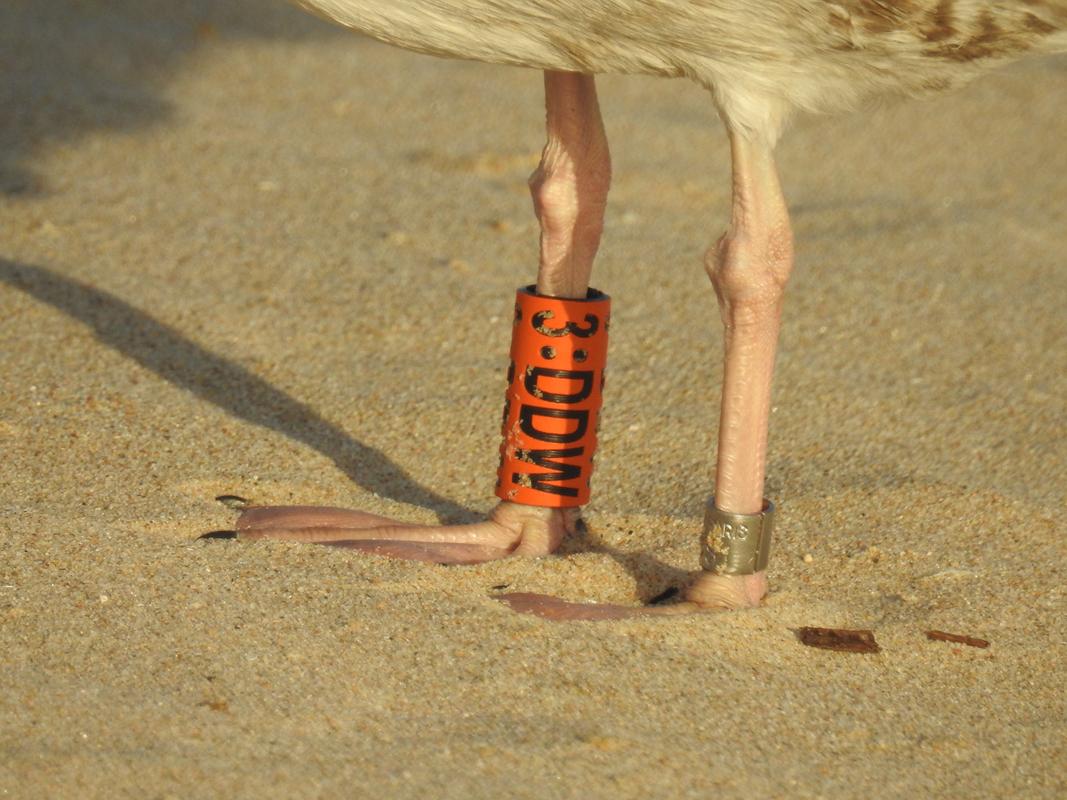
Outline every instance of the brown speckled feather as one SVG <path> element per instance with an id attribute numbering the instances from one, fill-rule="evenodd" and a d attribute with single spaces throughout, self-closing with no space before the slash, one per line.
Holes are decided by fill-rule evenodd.
<path id="1" fill-rule="evenodd" d="M 877 43 L 878 38 L 899 34 L 916 42 L 925 56 L 952 61 L 968 61 L 1017 55 L 1042 47 L 1052 35 L 1067 28 L 1067 4 L 1031 0 L 1012 3 L 992 2 L 967 3 L 954 0 L 938 0 L 933 3 L 923 3 L 912 0 L 841 0 L 836 3 L 828 3 L 831 23 L 841 35 L 844 47 L 863 49 Z"/>

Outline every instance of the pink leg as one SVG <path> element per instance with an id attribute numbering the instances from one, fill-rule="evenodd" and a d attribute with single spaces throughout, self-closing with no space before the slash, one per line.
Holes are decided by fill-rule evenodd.
<path id="1" fill-rule="evenodd" d="M 793 239 L 786 206 L 775 167 L 772 144 L 731 132 L 733 180 L 732 224 L 726 233 L 709 253 L 705 264 L 717 294 L 724 327 L 725 360 L 716 473 L 716 506 L 723 511 L 754 515 L 762 510 L 772 378 L 785 286 L 793 266 Z M 720 576 L 704 572 L 687 591 L 688 599 L 702 606 L 732 608 L 758 605 L 768 589 L 765 572 L 742 576 Z"/>
<path id="2" fill-rule="evenodd" d="M 572 73 L 545 72 L 548 141 L 540 165 L 530 180 L 536 214 L 541 224 L 540 257 L 537 285 L 538 293 L 567 298 L 585 297 L 599 241 L 610 178 L 610 160 L 592 76 Z M 501 558 L 512 554 L 543 555 L 553 552 L 578 519 L 578 509 L 559 510 L 502 502 L 495 507 L 486 522 L 442 527 L 410 525 L 357 511 L 314 507 L 249 508 L 237 521 L 238 537 L 244 539 L 279 539 L 351 547 L 394 557 L 450 563 L 471 563 Z"/>

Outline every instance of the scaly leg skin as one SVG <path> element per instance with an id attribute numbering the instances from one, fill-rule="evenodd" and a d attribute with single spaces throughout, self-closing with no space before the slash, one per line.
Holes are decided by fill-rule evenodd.
<path id="1" fill-rule="evenodd" d="M 785 286 L 794 262 L 792 233 L 773 158 L 773 144 L 731 131 L 733 186 L 731 228 L 707 254 L 706 267 L 716 292 L 724 325 L 725 362 L 716 475 L 716 506 L 725 511 L 748 514 L 762 511 L 772 374 Z M 669 606 L 647 607 L 577 604 L 542 595 L 517 594 L 500 597 L 515 610 L 551 619 L 611 619 L 654 614 L 675 614 L 717 609 L 734 609 L 758 606 L 768 591 L 765 572 L 740 577 L 701 572 L 685 592 L 685 602 Z"/>
<path id="2" fill-rule="evenodd" d="M 725 360 L 716 473 L 716 507 L 733 513 L 754 514 L 762 511 L 772 379 L 785 287 L 793 266 L 793 238 L 786 205 L 778 179 L 771 142 L 749 139 L 731 130 L 733 186 L 731 227 L 706 257 L 706 268 L 716 291 L 724 327 Z M 686 592 L 687 599 L 703 607 L 738 608 L 757 606 L 768 591 L 765 571 L 745 576 L 728 576 L 702 573 Z"/>
<path id="3" fill-rule="evenodd" d="M 592 76 L 573 73 L 545 72 L 547 142 L 539 166 L 529 180 L 535 209 L 541 228 L 537 293 L 565 298 L 584 298 L 601 236 L 610 176 L 610 159 Z M 343 546 L 394 557 L 445 563 L 475 563 L 517 555 L 546 555 L 556 550 L 566 533 L 573 533 L 580 513 L 578 509 L 550 509 L 503 502 L 495 507 L 485 522 L 444 527 L 412 525 L 357 511 L 317 507 L 256 507 L 245 510 L 236 524 L 239 539 L 277 539 Z"/>

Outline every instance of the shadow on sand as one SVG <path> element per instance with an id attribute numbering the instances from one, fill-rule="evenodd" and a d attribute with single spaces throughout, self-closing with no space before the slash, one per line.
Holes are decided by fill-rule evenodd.
<path id="1" fill-rule="evenodd" d="M 85 324 L 104 343 L 169 382 L 243 420 L 299 441 L 331 459 L 353 482 L 367 490 L 392 499 L 433 510 L 446 524 L 472 522 L 484 517 L 418 484 L 380 451 L 358 441 L 306 405 L 294 399 L 241 366 L 211 352 L 110 293 L 40 267 L 0 258 L 0 282 L 27 294 Z M 599 535 L 583 525 L 578 536 L 564 545 L 559 555 L 578 552 L 602 552 L 615 560 L 637 580 L 639 595 L 646 601 L 663 590 L 663 585 L 681 586 L 687 584 L 690 573 L 668 567 L 647 552 L 626 552 L 607 545 Z M 648 582 L 647 575 L 660 573 L 661 581 Z"/>
<path id="2" fill-rule="evenodd" d="M 101 130 L 126 130 L 165 121 L 171 110 L 161 92 L 170 76 L 203 41 L 256 38 L 293 40 L 345 36 L 357 38 L 278 0 L 184 0 L 175 3 L 164 0 L 4 0 L 0 5 L 0 153 L 0 195 L 13 197 L 46 191 L 32 169 L 32 159 L 39 148 Z"/>
<path id="3" fill-rule="evenodd" d="M 207 350 L 114 295 L 40 267 L 0 258 L 0 280 L 87 325 L 102 342 L 173 384 L 243 420 L 300 441 L 331 459 L 350 479 L 368 491 L 403 502 L 432 509 L 448 522 L 467 522 L 480 518 L 471 511 L 417 484 L 382 452 L 358 441 L 306 405 L 288 396 L 245 368 Z"/>

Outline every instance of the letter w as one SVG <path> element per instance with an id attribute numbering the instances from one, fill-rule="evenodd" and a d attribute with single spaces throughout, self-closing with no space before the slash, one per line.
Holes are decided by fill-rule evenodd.
<path id="1" fill-rule="evenodd" d="M 558 450 L 532 450 L 520 451 L 516 453 L 518 459 L 546 468 L 556 470 L 548 473 L 524 473 L 529 479 L 531 488 L 538 491 L 571 497 L 578 495 L 578 488 L 556 485 L 552 482 L 569 481 L 581 477 L 581 467 L 553 460 L 581 456 L 584 451 L 583 447 Z M 512 480 L 518 484 L 522 483 L 520 473 L 514 473 Z"/>

